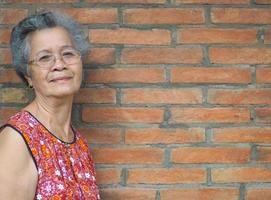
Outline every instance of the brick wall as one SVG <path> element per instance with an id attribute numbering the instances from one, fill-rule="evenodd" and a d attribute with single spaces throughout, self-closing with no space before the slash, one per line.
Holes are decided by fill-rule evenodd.
<path id="1" fill-rule="evenodd" d="M 263 200 L 271 200 L 271 69 L 271 0 L 77 0 L 42 0 L 39 5 L 33 0 L 2 0 L 0 14 L 0 123 L 27 103 L 32 95 L 24 86 L 11 67 L 8 43 L 10 29 L 14 23 L 41 7 L 52 8 L 67 13 L 86 26 L 92 51 L 87 60 L 83 87 L 75 99 L 74 114 L 74 121 L 91 145 L 97 168 L 99 183 L 103 200 Z"/>

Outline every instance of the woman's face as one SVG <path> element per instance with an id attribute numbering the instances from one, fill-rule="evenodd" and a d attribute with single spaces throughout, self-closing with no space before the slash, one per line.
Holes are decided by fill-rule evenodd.
<path id="1" fill-rule="evenodd" d="M 68 32 L 64 28 L 58 27 L 53 28 L 48 28 L 36 31 L 31 35 L 30 40 L 30 52 L 29 61 L 37 59 L 46 59 L 46 56 L 51 55 L 56 56 L 56 62 L 52 66 L 42 67 L 35 63 L 29 65 L 29 72 L 30 76 L 26 77 L 30 85 L 33 85 L 36 95 L 39 95 L 44 98 L 53 97 L 60 98 L 70 96 L 72 96 L 79 90 L 82 79 L 82 63 L 80 58 L 78 61 L 72 64 L 65 64 L 61 58 L 61 55 L 66 55 L 65 52 L 68 52 L 72 49 L 74 49 L 74 45 L 70 36 Z"/>

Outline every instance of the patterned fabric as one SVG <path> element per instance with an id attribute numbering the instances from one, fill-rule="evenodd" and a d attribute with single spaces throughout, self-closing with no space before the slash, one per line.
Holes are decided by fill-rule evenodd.
<path id="1" fill-rule="evenodd" d="M 38 180 L 35 199 L 40 200 L 100 200 L 98 189 L 96 184 L 94 164 L 89 151 L 86 140 L 74 129 L 74 141 L 70 143 L 67 143 L 59 139 L 55 136 L 45 127 L 30 113 L 26 111 L 21 111 L 10 118 L 7 124 L 17 130 L 23 137 L 34 159 L 38 172 Z"/>

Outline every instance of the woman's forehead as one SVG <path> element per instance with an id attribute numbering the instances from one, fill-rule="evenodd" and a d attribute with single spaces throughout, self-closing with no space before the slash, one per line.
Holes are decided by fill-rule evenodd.
<path id="1" fill-rule="evenodd" d="M 38 30 L 31 34 L 30 41 L 30 48 L 32 53 L 36 53 L 44 50 L 53 51 L 57 49 L 60 49 L 67 46 L 73 46 L 73 43 L 71 38 L 67 30 L 63 28 L 59 27 L 55 27 L 53 28 L 49 28 Z"/>

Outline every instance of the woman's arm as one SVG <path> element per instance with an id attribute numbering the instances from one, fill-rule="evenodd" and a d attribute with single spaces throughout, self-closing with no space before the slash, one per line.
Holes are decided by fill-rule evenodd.
<path id="1" fill-rule="evenodd" d="M 18 132 L 13 129 L 9 127 L 5 127 L 0 133 L 0 200 L 16 200 L 20 199 L 25 200 L 33 200 L 35 194 L 38 177 L 36 168 L 33 160 L 24 141 L 22 137 Z"/>

